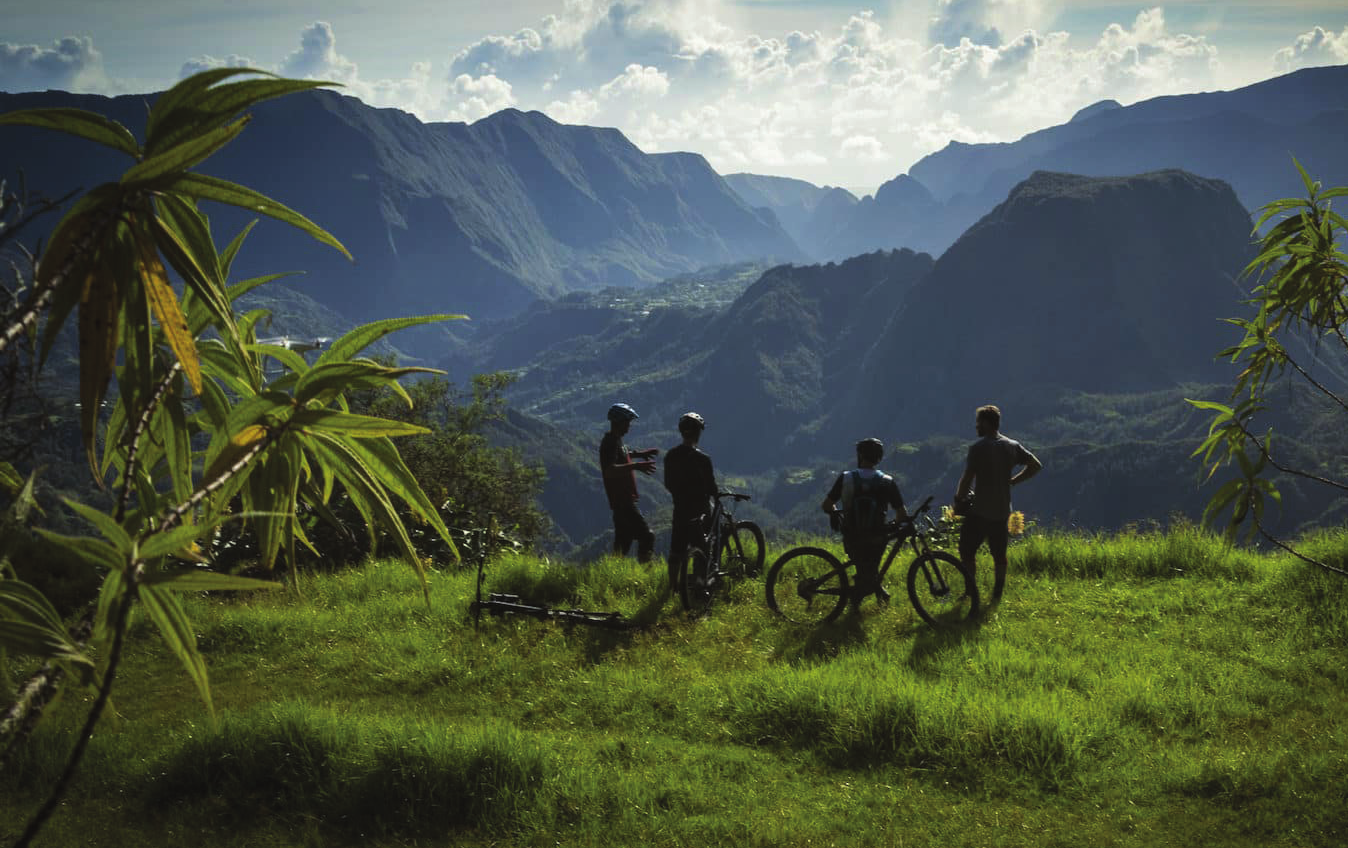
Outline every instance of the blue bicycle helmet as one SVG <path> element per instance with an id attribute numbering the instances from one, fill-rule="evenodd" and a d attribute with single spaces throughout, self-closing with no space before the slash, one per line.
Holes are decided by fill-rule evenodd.
<path id="1" fill-rule="evenodd" d="M 631 421 L 640 417 L 633 407 L 625 403 L 615 403 L 609 409 L 607 415 L 608 420 L 613 421 Z"/>

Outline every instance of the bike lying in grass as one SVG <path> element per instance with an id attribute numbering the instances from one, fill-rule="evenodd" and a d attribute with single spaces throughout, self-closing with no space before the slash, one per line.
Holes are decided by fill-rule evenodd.
<path id="1" fill-rule="evenodd" d="M 716 492 L 715 505 L 705 535 L 688 549 L 679 577 L 679 591 L 685 609 L 697 615 L 705 613 L 710 607 L 716 593 L 725 587 L 729 580 L 755 577 L 761 573 L 767 555 L 763 531 L 752 521 L 736 520 L 725 500 L 738 502 L 751 499 L 749 495 L 726 491 Z"/>
<path id="2" fill-rule="evenodd" d="M 881 583 L 901 550 L 910 546 L 915 556 L 908 569 L 906 582 L 909 598 L 918 614 L 932 626 L 940 627 L 960 623 L 976 615 L 980 603 L 975 579 L 966 574 L 959 560 L 950 553 L 932 548 L 941 531 L 928 515 L 932 500 L 930 496 L 911 515 L 887 524 L 882 531 L 889 547 L 878 572 Z M 841 561 L 829 551 L 816 547 L 803 546 L 789 550 L 774 562 L 766 577 L 766 599 L 771 609 L 791 621 L 803 624 L 819 624 L 836 619 L 854 593 L 847 573 L 854 563 Z M 888 600 L 888 593 L 881 589 L 875 593 L 880 601 Z"/>

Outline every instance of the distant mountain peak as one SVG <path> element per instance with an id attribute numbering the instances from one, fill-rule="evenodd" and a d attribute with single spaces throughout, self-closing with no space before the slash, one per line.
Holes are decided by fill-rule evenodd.
<path id="1" fill-rule="evenodd" d="M 1097 114 L 1116 109 L 1122 108 L 1122 106 L 1118 101 L 1111 99 L 1105 99 L 1084 107 L 1075 113 L 1070 120 L 1069 123 L 1077 122 L 1092 117 Z"/>

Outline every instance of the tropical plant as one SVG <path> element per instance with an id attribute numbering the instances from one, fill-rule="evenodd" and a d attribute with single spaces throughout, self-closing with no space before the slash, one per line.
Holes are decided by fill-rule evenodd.
<path id="1" fill-rule="evenodd" d="M 158 96 L 149 112 L 142 145 L 125 126 L 99 115 L 77 109 L 34 109 L 0 115 L 0 126 L 46 127 L 111 147 L 134 160 L 118 181 L 97 186 L 79 198 L 56 227 L 17 308 L 0 329 L 0 350 L 39 332 L 42 359 L 73 310 L 78 314 L 80 433 L 84 453 L 97 485 L 112 487 L 112 506 L 106 511 L 66 501 L 98 534 L 73 537 L 36 528 L 47 549 L 81 560 L 103 577 L 84 624 L 69 628 L 46 598 L 10 568 L 0 573 L 0 649 L 27 662 L 47 662 L 0 721 L 0 744 L 6 750 L 64 672 L 98 693 L 62 774 L 18 843 L 24 846 L 40 830 L 64 792 L 110 695 L 133 609 L 137 604 L 187 670 L 209 712 L 212 708 L 207 673 L 178 593 L 275 587 L 275 583 L 202 569 L 204 543 L 226 521 L 243 521 L 259 540 L 259 563 L 270 570 L 281 555 L 293 565 L 296 545 L 309 542 L 296 515 L 301 504 L 321 514 L 338 488 L 366 522 L 372 542 L 386 535 L 426 581 L 400 510 L 404 508 L 455 549 L 443 521 L 402 460 L 391 437 L 426 432 L 422 426 L 349 412 L 345 394 L 350 390 L 387 388 L 411 403 L 397 379 L 427 369 L 394 367 L 357 356 L 363 348 L 394 330 L 458 315 L 384 320 L 358 328 L 334 342 L 311 366 L 297 352 L 258 342 L 253 328 L 263 314 L 236 315 L 232 304 L 239 295 L 284 275 L 265 276 L 229 284 L 231 266 L 255 220 L 219 251 L 200 201 L 233 205 L 285 222 L 349 256 L 338 240 L 307 218 L 253 190 L 191 170 L 240 134 L 251 118 L 244 110 L 263 100 L 324 85 L 233 67 L 196 74 Z M 0 563 L 9 556 L 31 509 L 34 479 L 5 466 L 0 479 L 15 494 L 7 514 Z M 104 399 L 115 375 L 117 396 L 105 420 Z"/>
<path id="2" fill-rule="evenodd" d="M 1264 206 L 1254 231 L 1279 218 L 1259 241 L 1259 254 L 1246 266 L 1244 277 L 1262 279 L 1249 302 L 1257 309 L 1253 318 L 1228 320 L 1245 333 L 1239 342 L 1219 354 L 1242 367 L 1231 393 L 1231 404 L 1194 400 L 1188 402 L 1213 414 L 1207 436 L 1197 449 L 1210 479 L 1221 467 L 1235 463 L 1240 473 L 1217 489 L 1208 504 L 1203 521 L 1211 523 L 1227 513 L 1227 530 L 1231 535 L 1247 524 L 1247 538 L 1256 533 L 1269 542 L 1319 567 L 1348 577 L 1347 571 L 1307 555 L 1269 531 L 1265 521 L 1266 501 L 1282 502 L 1276 484 L 1265 475 L 1270 469 L 1348 493 L 1348 481 L 1333 468 L 1310 470 L 1285 463 L 1276 455 L 1273 429 L 1256 423 L 1270 414 L 1270 390 L 1289 381 L 1301 384 L 1330 405 L 1338 417 L 1348 418 L 1348 401 L 1332 384 L 1334 370 L 1348 365 L 1348 262 L 1338 240 L 1348 228 L 1348 222 L 1331 208 L 1333 198 L 1348 196 L 1348 186 L 1325 190 L 1294 160 L 1306 189 L 1307 197 L 1280 199 Z M 1314 365 L 1324 365 L 1318 377 Z"/>

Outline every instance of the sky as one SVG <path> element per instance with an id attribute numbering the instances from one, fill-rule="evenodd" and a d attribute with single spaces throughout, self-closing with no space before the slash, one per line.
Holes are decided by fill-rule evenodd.
<path id="1" fill-rule="evenodd" d="M 1176 0 L 1158 5 L 1118 0 L 470 0 L 209 0 L 0 0 L 0 91 L 61 89 L 110 95 L 162 90 L 196 69 L 242 65 L 291 76 L 331 80 L 368 104 L 404 109 L 425 121 L 474 121 L 503 108 L 538 110 L 563 123 L 616 127 L 645 152 L 690 151 L 703 154 L 717 171 L 771 174 L 868 192 L 950 142 L 1002 142 L 1069 120 L 1077 110 L 1106 98 L 1129 104 L 1161 95 L 1234 88 L 1307 66 L 1348 64 L 1348 0 Z"/>

